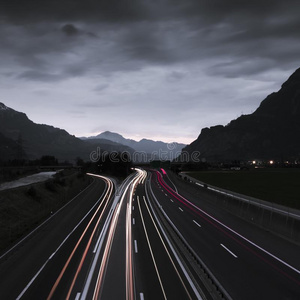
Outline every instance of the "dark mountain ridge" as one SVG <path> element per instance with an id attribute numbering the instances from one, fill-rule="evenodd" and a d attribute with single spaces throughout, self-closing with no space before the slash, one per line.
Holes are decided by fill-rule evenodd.
<path id="1" fill-rule="evenodd" d="M 86 142 L 70 134 L 65 130 L 42 124 L 37 124 L 30 120 L 24 113 L 16 111 L 0 103 L 0 152 L 2 160 L 26 158 L 27 159 L 37 159 L 44 155 L 52 155 L 61 161 L 66 161 L 74 162 L 78 156 L 85 160 L 89 160 L 91 152 L 96 154 L 99 150 L 108 152 L 115 151 L 134 151 L 128 147 L 125 147 L 116 143 L 113 144 L 109 141 L 101 140 Z"/>
<path id="2" fill-rule="evenodd" d="M 209 161 L 244 160 L 262 159 L 265 160 L 288 160 L 300 157 L 300 69 L 297 69 L 282 86 L 279 91 L 271 94 L 264 99 L 254 113 L 247 115 L 243 115 L 225 126 L 220 125 L 202 129 L 198 138 L 184 149 L 188 154 L 194 151 L 200 151 L 202 159 Z"/>

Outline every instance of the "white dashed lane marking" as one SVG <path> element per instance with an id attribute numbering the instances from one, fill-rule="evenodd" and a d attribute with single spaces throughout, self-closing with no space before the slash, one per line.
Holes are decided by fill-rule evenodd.
<path id="1" fill-rule="evenodd" d="M 235 258 L 237 258 L 237 255 L 236 255 L 230 250 L 225 246 L 223 244 L 219 244 L 228 252 Z"/>
<path id="2" fill-rule="evenodd" d="M 201 227 L 201 225 L 197 222 L 194 220 L 192 221 L 199 227 Z"/>

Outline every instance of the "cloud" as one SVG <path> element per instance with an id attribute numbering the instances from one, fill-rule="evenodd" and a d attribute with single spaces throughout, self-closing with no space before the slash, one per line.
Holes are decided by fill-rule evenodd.
<path id="1" fill-rule="evenodd" d="M 75 36 L 79 34 L 79 30 L 72 24 L 67 24 L 63 26 L 62 25 L 61 31 L 62 29 L 62 32 L 66 34 L 68 36 Z"/>
<path id="2" fill-rule="evenodd" d="M 237 78 L 241 76 L 247 77 L 258 73 L 262 73 L 266 70 L 271 70 L 274 66 L 274 62 L 270 59 L 265 59 L 261 58 L 257 59 L 253 58 L 254 59 L 236 59 L 228 62 L 224 62 L 218 63 L 209 67 L 206 71 L 207 74 L 211 76 L 220 76 L 230 78 Z"/>
<path id="3" fill-rule="evenodd" d="M 106 83 L 101 84 L 97 85 L 94 89 L 94 91 L 98 93 L 103 91 L 107 89 L 110 85 Z"/>
<path id="4" fill-rule="evenodd" d="M 158 1 L 154 3 L 147 1 L 94 1 L 90 0 L 83 2 L 78 0 L 46 1 L 41 2 L 36 0 L 29 1 L 26 5 L 20 0 L 5 1 L 4 8 L 1 12 L 2 16 L 2 51 L 8 51 L 10 56 L 22 66 L 40 71 L 54 68 L 55 72 L 64 73 L 66 77 L 73 76 L 81 76 L 91 72 L 108 74 L 112 72 L 138 70 L 151 65 L 168 65 L 192 61 L 196 63 L 211 60 L 210 74 L 228 77 L 259 74 L 262 70 L 261 62 L 268 68 L 276 68 L 291 69 L 294 62 L 300 58 L 300 44 L 295 28 L 300 28 L 300 20 L 297 16 L 300 11 L 300 4 L 292 0 L 285 2 L 275 0 L 271 2 L 254 1 L 246 3 L 237 0 L 223 1 L 218 0 L 210 1 L 189 0 L 185 1 Z M 252 60 L 259 63 L 255 66 L 246 63 L 245 68 L 236 67 L 240 62 Z M 68 60 L 72 52 L 78 58 Z M 18 26 L 18 22 L 25 23 L 27 26 Z"/>
<path id="5" fill-rule="evenodd" d="M 63 76 L 55 74 L 52 74 L 40 72 L 32 70 L 29 71 L 26 71 L 17 76 L 19 77 L 17 78 L 24 79 L 37 81 L 50 82 L 55 82 L 59 81 L 63 79 Z"/>
<path id="6" fill-rule="evenodd" d="M 250 113 L 269 92 L 273 91 L 300 65 L 300 41 L 298 36 L 300 4 L 297 0 L 278 1 L 202 0 L 121 0 L 87 1 L 75 0 L 3 0 L 0 13 L 0 48 L 2 91 L 7 98 L 16 99 L 24 97 L 29 103 L 46 101 L 49 110 L 60 106 L 60 113 L 55 115 L 57 122 L 62 115 L 59 126 L 66 127 L 71 132 L 88 131 L 85 123 L 76 123 L 71 119 L 63 126 L 68 114 L 75 107 L 89 118 L 89 128 L 102 128 L 113 130 L 139 131 L 149 135 L 151 131 L 160 132 L 166 136 L 177 133 L 183 136 L 197 136 L 202 127 L 229 122 L 232 117 L 237 117 L 242 111 Z M 46 119 L 37 112 L 36 118 Z M 38 95 L 37 91 L 43 91 L 45 96 Z M 18 85 L 18 91 L 12 89 Z"/>
<path id="7" fill-rule="evenodd" d="M 46 0 L 42 1 L 36 0 L 32 0 L 25 3 L 21 0 L 4 0 L 1 11 L 1 14 L 7 18 L 8 20 L 16 23 L 50 21 L 71 20 L 84 21 L 89 20 L 93 22 L 96 20 L 109 21 L 126 22 L 130 20 L 137 20 L 144 17 L 144 1 L 134 0 L 109 0 L 101 1 L 87 0 L 83 1 L 79 0 Z"/>
<path id="8" fill-rule="evenodd" d="M 172 73 L 167 74 L 167 80 L 171 82 L 174 82 L 182 80 L 186 75 L 186 73 L 185 72 L 175 71 L 170 72 Z"/>

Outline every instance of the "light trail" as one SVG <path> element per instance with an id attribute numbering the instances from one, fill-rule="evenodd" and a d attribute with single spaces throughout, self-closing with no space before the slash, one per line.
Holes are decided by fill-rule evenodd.
<path id="1" fill-rule="evenodd" d="M 154 226 L 159 237 L 162 243 L 169 258 L 177 274 L 177 275 L 181 282 L 186 292 L 189 299 L 192 299 L 191 295 L 189 294 L 188 290 L 185 285 L 183 280 L 175 264 L 167 247 L 155 222 L 151 212 L 146 201 L 146 199 L 144 195 L 143 198 L 146 208 Z"/>
<path id="2" fill-rule="evenodd" d="M 96 287 L 95 287 L 93 296 L 93 300 L 98 299 L 100 294 L 102 283 L 104 278 L 104 274 L 107 264 L 109 257 L 110 252 L 114 236 L 119 214 L 120 213 L 121 203 L 118 203 L 114 212 L 113 218 L 111 224 L 107 240 L 105 248 L 100 267 L 96 283 Z"/>
<path id="3" fill-rule="evenodd" d="M 103 197 L 105 197 L 104 194 L 106 194 L 107 188 L 107 183 L 106 186 L 105 190 L 98 200 L 93 206 L 85 215 L 80 221 L 66 237 L 58 247 L 51 255 L 48 259 L 44 264 L 34 276 L 22 291 L 16 299 L 21 299 L 26 292 L 33 283 L 38 276 L 40 274 L 47 264 L 53 257 L 62 247 L 73 233 L 88 216 L 93 210 L 97 205 Z M 65 205 L 65 206 L 55 213 L 56 214 L 68 205 L 70 202 Z M 79 195 L 83 193 L 87 188 L 86 189 L 82 191 Z M 45 222 L 41 224 L 38 228 L 42 226 L 46 221 Z M 36 231 L 36 228 L 35 230 L 30 233 L 32 233 Z M 72 199 L 74 199 L 78 196 L 77 194 L 77 196 Z M 28 238 L 30 235 L 29 233 Z M 54 216 L 53 214 L 52 218 Z M 24 240 L 26 237 L 23 239 Z"/>
<path id="4" fill-rule="evenodd" d="M 200 293 L 199 287 L 196 287 L 197 284 L 195 284 L 190 276 L 190 275 L 186 268 L 183 264 L 176 251 L 168 237 L 162 226 L 159 221 L 158 217 L 155 212 L 153 207 L 150 201 L 149 202 L 149 206 L 151 210 L 159 228 L 160 228 L 161 232 L 165 239 L 172 253 L 180 267 L 191 287 L 197 299 L 201 300 L 203 299 Z M 147 181 L 151 193 L 154 199 L 158 206 L 160 205 L 153 192 L 151 186 L 150 181 Z M 172 223 L 171 221 L 163 210 L 162 211 L 164 215 L 167 219 L 168 219 L 170 223 Z M 147 198 L 149 199 L 147 188 L 145 190 Z M 227 298 L 230 299 L 230 297 Z"/>
<path id="5" fill-rule="evenodd" d="M 146 178 L 147 174 L 145 171 L 139 169 L 135 169 L 138 173 L 138 175 L 135 180 L 133 180 L 131 187 L 130 195 L 129 198 L 129 202 L 127 206 L 126 217 L 126 300 L 135 300 L 134 291 L 133 268 L 132 245 L 132 231 L 131 220 L 132 202 L 133 194 L 137 184 L 142 183 L 145 178 Z M 138 195 L 136 199 L 139 199 Z"/>
<path id="6" fill-rule="evenodd" d="M 66 299 L 68 300 L 70 297 L 77 278 L 80 272 L 86 257 L 87 253 L 90 248 L 92 241 L 93 238 L 101 220 L 104 213 L 108 205 L 109 201 L 106 201 L 105 205 L 99 217 L 87 244 L 87 245 L 83 254 L 80 262 L 75 275 L 72 282 L 67 295 Z M 113 184 L 111 180 L 107 178 L 107 182 L 109 186 L 107 196 L 106 194 L 107 199 L 110 199 L 111 196 L 113 191 Z"/>
<path id="7" fill-rule="evenodd" d="M 87 299 L 87 295 L 90 288 L 91 282 L 96 269 L 97 262 L 98 262 L 103 243 L 112 218 L 116 207 L 119 202 L 119 196 L 117 195 L 114 200 L 104 224 L 103 228 L 102 229 L 98 240 L 95 247 L 94 248 L 93 253 L 95 254 L 93 258 L 92 264 L 89 271 L 80 299 L 83 300 Z"/>
<path id="8" fill-rule="evenodd" d="M 249 252 L 256 256 L 267 264 L 286 277 L 293 281 L 300 286 L 300 280 L 291 276 L 254 250 L 250 248 L 245 244 L 241 241 L 234 237 L 231 233 L 235 235 L 253 246 L 282 264 L 288 268 L 294 271 L 299 275 L 300 274 L 300 270 L 297 269 L 276 256 L 266 250 L 245 237 L 229 227 L 206 212 L 179 194 L 178 194 L 169 186 L 164 182 L 160 173 L 156 171 L 157 178 L 161 186 L 162 186 L 175 198 L 196 214 L 216 228 L 222 232 L 231 239 L 233 240 Z M 229 232 L 225 231 L 226 228 Z"/>
<path id="9" fill-rule="evenodd" d="M 111 188 L 112 190 L 111 182 L 108 178 L 98 175 L 96 175 L 88 173 L 88 175 L 96 176 L 101 178 L 106 181 L 109 187 L 107 189 L 106 193 L 103 198 L 103 199 L 92 217 L 89 222 L 72 251 L 69 257 L 62 270 L 52 288 L 47 298 L 47 300 L 49 300 L 53 297 L 54 293 L 58 286 L 66 270 L 78 247 L 86 233 L 99 211 L 102 206 L 109 195 L 111 195 Z"/>
<path id="10" fill-rule="evenodd" d="M 148 234 L 145 224 L 142 212 L 141 209 L 140 202 L 138 199 L 138 205 L 140 214 L 143 227 L 148 246 L 151 256 L 152 260 L 159 282 L 164 299 L 167 299 L 163 284 L 161 278 L 156 262 L 151 245 Z"/>
<path id="11" fill-rule="evenodd" d="M 135 187 L 139 182 L 141 180 L 144 173 L 140 170 L 136 168 L 137 174 L 132 177 L 128 177 L 122 184 L 118 190 L 104 228 L 101 234 L 101 241 L 98 241 L 94 252 L 96 252 L 80 299 L 87 299 L 88 292 L 92 281 L 93 274 L 95 274 L 97 261 L 99 261 L 99 256 L 105 234 L 108 229 L 107 239 L 101 260 L 100 266 L 98 270 L 96 282 L 93 288 L 93 300 L 101 298 L 101 294 L 105 280 L 105 273 L 109 262 L 111 250 L 117 225 L 122 207 L 128 191 L 130 191 L 129 196 L 129 201 L 126 207 L 126 280 L 126 299 L 130 300 L 134 300 L 133 270 L 132 253 L 131 222 L 132 199 Z"/>

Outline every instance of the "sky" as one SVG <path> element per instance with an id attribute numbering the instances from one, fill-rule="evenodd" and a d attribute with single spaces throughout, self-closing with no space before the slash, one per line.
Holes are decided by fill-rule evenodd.
<path id="1" fill-rule="evenodd" d="M 190 143 L 198 137 L 202 128 L 227 124 L 241 115 L 253 113 L 267 95 L 280 89 L 281 85 L 300 65 L 300 0 L 245 1 L 241 0 L 67 0 L 2 0 L 0 6 L 0 102 L 18 111 L 24 112 L 32 121 L 65 129 L 71 134 L 79 137 L 96 135 L 107 130 L 119 133 L 125 137 L 137 140 L 144 138 L 173 142 Z"/>

